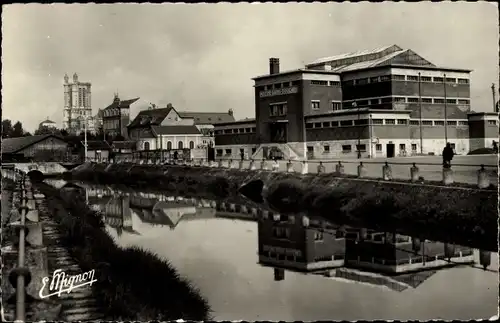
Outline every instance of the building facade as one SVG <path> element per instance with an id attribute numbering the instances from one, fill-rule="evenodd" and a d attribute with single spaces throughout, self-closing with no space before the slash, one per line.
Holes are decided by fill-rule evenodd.
<path id="1" fill-rule="evenodd" d="M 87 82 L 80 82 L 76 73 L 73 76 L 73 82 L 69 83 L 69 78 L 67 74 L 64 77 L 64 99 L 63 122 L 63 129 L 64 129 L 71 133 L 78 134 L 85 130 L 85 120 L 87 120 L 87 128 L 94 129 L 91 105 L 91 83 Z"/>
<path id="2" fill-rule="evenodd" d="M 208 113 L 186 112 L 179 112 L 170 104 L 165 108 L 156 109 L 152 108 L 141 111 L 131 123 L 128 127 L 129 138 L 137 142 L 137 151 L 161 150 L 162 151 L 189 149 L 191 150 L 193 158 L 206 158 L 209 150 L 213 147 L 214 143 L 213 129 L 216 124 L 235 120 L 231 110 L 226 113 Z"/>
<path id="3" fill-rule="evenodd" d="M 24 158 L 32 158 L 41 161 L 54 161 L 52 160 L 62 161 L 68 154 L 68 143 L 62 138 L 58 136 L 50 134 L 39 135 L 11 138 L 2 138 L 2 159 L 7 160 L 6 156 L 12 155 L 13 156 L 20 156 Z"/>
<path id="4" fill-rule="evenodd" d="M 411 50 L 394 45 L 372 50 L 324 58 L 307 65 L 302 69 L 280 73 L 279 59 L 270 59 L 269 74 L 255 78 L 255 122 L 244 124 L 250 128 L 254 127 L 256 135 L 249 141 L 248 135 L 239 132 L 239 123 L 227 123 L 216 127 L 216 149 L 231 149 L 233 159 L 240 155 L 234 148 L 254 151 L 251 158 L 269 158 L 270 152 L 277 151 L 286 159 L 301 159 L 306 158 L 323 159 L 339 157 L 391 157 L 421 154 L 440 154 L 446 143 L 451 143 L 457 154 L 466 154 L 482 142 L 488 144 L 491 140 L 474 140 L 475 144 L 471 148 L 470 131 L 471 114 L 470 101 L 470 70 L 438 67 Z M 483 124 L 498 128 L 498 117 L 489 116 Z M 476 136 L 482 135 L 476 131 Z"/>
<path id="5" fill-rule="evenodd" d="M 136 98 L 128 100 L 123 100 L 123 101 L 119 98 L 118 93 L 115 93 L 114 98 L 112 103 L 102 111 L 102 123 L 103 131 L 106 136 L 114 137 L 120 135 L 127 139 L 128 135 L 127 127 L 130 122 L 130 106 L 140 98 Z"/>

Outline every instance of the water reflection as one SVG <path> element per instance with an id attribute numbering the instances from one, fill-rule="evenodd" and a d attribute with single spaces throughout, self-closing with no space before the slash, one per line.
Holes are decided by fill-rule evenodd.
<path id="1" fill-rule="evenodd" d="M 497 313 L 497 274 L 481 269 L 483 263 L 494 272 L 498 267 L 498 254 L 480 253 L 467 247 L 452 245 L 383 232 L 343 226 L 303 214 L 285 215 L 273 214 L 266 210 L 257 210 L 253 205 L 170 196 L 153 192 L 134 192 L 125 188 L 88 186 L 76 183 L 84 187 L 90 205 L 101 211 L 111 233 L 121 246 L 137 246 L 146 248 L 169 260 L 178 270 L 198 287 L 211 304 L 216 320 L 349 320 L 396 319 L 405 320 L 489 318 Z"/>

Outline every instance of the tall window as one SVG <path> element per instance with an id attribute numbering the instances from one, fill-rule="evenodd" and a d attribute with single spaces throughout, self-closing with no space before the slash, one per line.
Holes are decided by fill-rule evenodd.
<path id="1" fill-rule="evenodd" d="M 183 149 L 183 143 L 184 142 L 180 141 L 178 143 L 178 149 Z"/>
<path id="2" fill-rule="evenodd" d="M 332 101 L 331 103 L 332 111 L 337 111 L 342 109 L 342 102 L 338 101 Z"/>
<path id="3" fill-rule="evenodd" d="M 275 103 L 269 105 L 270 111 L 270 116 L 286 116 L 287 114 L 287 103 Z"/>
<path id="4" fill-rule="evenodd" d="M 311 105 L 312 110 L 319 110 L 320 108 L 320 102 L 318 101 L 313 101 L 312 100 Z"/>
<path id="5" fill-rule="evenodd" d="M 144 145 L 144 150 L 149 151 L 150 149 L 150 143 L 149 142 L 145 142 Z"/>
<path id="6" fill-rule="evenodd" d="M 167 150 L 171 150 L 172 148 L 172 143 L 173 142 L 169 141 L 167 143 Z"/>
<path id="7" fill-rule="evenodd" d="M 194 149 L 195 143 L 194 145 L 194 141 L 190 141 L 189 143 L 189 147 L 190 149 Z"/>

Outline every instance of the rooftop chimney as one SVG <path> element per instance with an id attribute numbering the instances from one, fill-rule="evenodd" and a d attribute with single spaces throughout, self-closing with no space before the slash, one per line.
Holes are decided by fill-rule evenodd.
<path id="1" fill-rule="evenodd" d="M 279 58 L 271 58 L 270 57 L 269 62 L 270 75 L 274 74 L 278 74 L 280 71 L 280 65 Z"/>
<path id="2" fill-rule="evenodd" d="M 229 115 L 232 116 L 233 116 L 233 109 L 229 109 L 228 112 Z"/>

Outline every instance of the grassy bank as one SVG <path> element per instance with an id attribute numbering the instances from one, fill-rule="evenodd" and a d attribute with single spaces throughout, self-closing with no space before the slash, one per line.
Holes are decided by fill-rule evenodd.
<path id="1" fill-rule="evenodd" d="M 174 320 L 181 318 L 185 320 L 209 320 L 209 307 L 196 288 L 180 276 L 168 262 L 147 251 L 137 248 L 129 248 L 123 249 L 117 246 L 105 230 L 103 221 L 98 214 L 88 208 L 83 198 L 75 191 L 59 191 L 39 182 L 36 186 L 47 196 L 49 207 L 61 229 L 62 241 L 68 248 L 71 254 L 79 263 L 83 271 L 95 269 L 98 281 L 95 286 L 96 296 L 100 302 L 101 307 L 107 309 L 106 316 L 120 321 L 129 320 L 140 321 L 157 320 L 161 321 Z"/>

